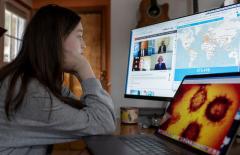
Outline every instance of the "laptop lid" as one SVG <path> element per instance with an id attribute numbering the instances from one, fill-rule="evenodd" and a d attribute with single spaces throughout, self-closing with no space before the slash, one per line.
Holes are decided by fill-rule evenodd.
<path id="1" fill-rule="evenodd" d="M 179 144 L 187 147 L 201 153 L 219 155 L 226 154 L 229 149 L 235 135 L 236 135 L 240 120 L 240 73 L 226 73 L 224 74 L 215 74 L 186 76 L 183 80 L 172 101 L 168 107 L 164 116 L 164 122 L 156 132 L 157 135 L 165 137 Z"/>

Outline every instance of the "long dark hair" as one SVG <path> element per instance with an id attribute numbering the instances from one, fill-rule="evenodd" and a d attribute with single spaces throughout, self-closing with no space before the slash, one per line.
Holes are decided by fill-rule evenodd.
<path id="1" fill-rule="evenodd" d="M 65 103 L 80 108 L 84 106 L 77 100 L 67 97 L 62 96 L 61 92 L 62 88 L 64 71 L 63 70 L 63 49 L 62 44 L 64 40 L 77 25 L 80 21 L 80 17 L 74 12 L 68 9 L 55 5 L 48 5 L 39 9 L 33 17 L 29 23 L 25 31 L 22 44 L 20 48 L 19 53 L 15 60 L 3 67 L 0 71 L 0 82 L 9 77 L 9 83 L 6 95 L 5 102 L 5 110 L 7 118 L 10 120 L 10 114 L 17 111 L 17 110 L 21 105 L 27 90 L 28 85 L 30 80 L 34 78 L 38 80 L 46 89 L 49 93 L 49 97 L 51 98 L 50 92 L 54 95 L 59 99 Z M 16 91 L 16 85 L 19 80 L 21 81 L 20 88 L 13 97 L 12 93 Z"/>

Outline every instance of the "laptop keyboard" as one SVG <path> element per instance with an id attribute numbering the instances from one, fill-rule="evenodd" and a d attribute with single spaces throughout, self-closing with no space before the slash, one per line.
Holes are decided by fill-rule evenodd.
<path id="1" fill-rule="evenodd" d="M 177 153 L 166 146 L 166 145 L 161 142 L 160 142 L 152 137 L 145 136 L 141 135 L 136 135 L 138 136 L 124 137 L 120 137 L 121 142 L 122 141 L 130 147 L 141 155 L 157 155 L 162 154 L 166 155 L 171 154 L 175 154 Z"/>

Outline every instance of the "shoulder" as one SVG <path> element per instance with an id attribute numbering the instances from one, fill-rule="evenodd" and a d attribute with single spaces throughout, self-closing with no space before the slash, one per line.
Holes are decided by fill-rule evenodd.
<path id="1" fill-rule="evenodd" d="M 36 79 L 31 79 L 31 82 L 30 80 L 28 86 L 27 90 L 27 94 L 25 95 L 29 96 L 33 96 L 38 97 L 36 96 L 43 97 L 49 96 L 49 92 L 50 92 L 47 87 L 42 84 Z"/>
<path id="2" fill-rule="evenodd" d="M 42 96 L 46 95 L 47 90 L 39 81 L 35 79 L 31 79 L 28 83 L 27 88 L 26 94 L 25 94 L 24 98 L 29 97 L 27 96 L 35 95 Z M 1 80 L 0 87 L 0 92 L 1 96 L 6 96 L 6 94 L 9 88 L 11 80 L 11 77 L 9 76 L 7 77 L 2 81 Z M 14 89 L 16 89 L 12 91 L 13 95 L 21 91 L 22 80 L 19 77 L 16 81 L 15 85 L 14 83 Z"/>
<path id="3" fill-rule="evenodd" d="M 27 89 L 27 93 L 34 94 L 45 94 L 43 93 L 47 92 L 47 88 L 36 79 L 32 79 L 28 82 Z M 8 88 L 10 84 L 10 77 L 5 78 L 3 81 L 2 80 L 0 84 L 1 90 L 6 91 Z M 22 90 L 20 90 L 21 88 L 21 81 L 19 78 L 16 82 L 15 87 L 15 91 L 17 92 Z"/>
<path id="4" fill-rule="evenodd" d="M 32 95 L 33 96 L 47 97 L 51 96 L 51 97 L 53 96 L 51 92 L 47 87 L 42 84 L 36 79 L 32 79 L 29 84 L 28 89 L 28 94 Z M 70 97 L 75 98 L 75 97 L 72 93 L 66 86 L 62 85 L 61 92 L 63 96 L 67 96 Z"/>

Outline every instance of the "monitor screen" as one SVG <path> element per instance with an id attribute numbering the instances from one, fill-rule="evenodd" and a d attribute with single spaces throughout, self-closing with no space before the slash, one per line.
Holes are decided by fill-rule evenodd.
<path id="1" fill-rule="evenodd" d="M 170 100 L 174 95 L 182 80 L 185 75 L 231 72 L 239 72 L 240 44 L 240 4 L 239 4 L 212 10 L 189 16 L 157 24 L 131 30 L 130 45 L 125 91 L 125 97 L 136 98 Z"/>

